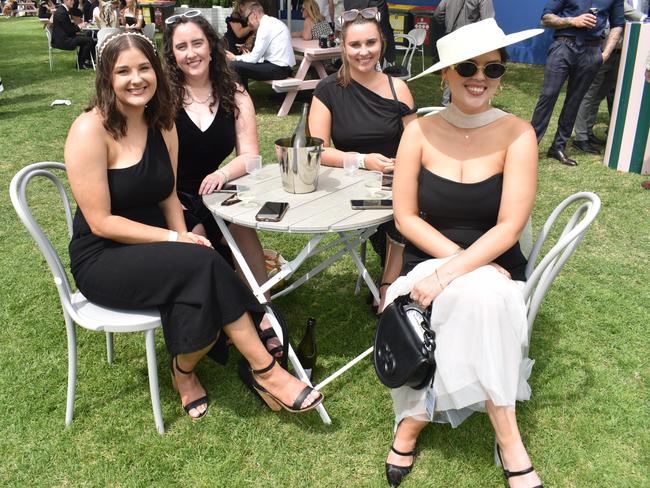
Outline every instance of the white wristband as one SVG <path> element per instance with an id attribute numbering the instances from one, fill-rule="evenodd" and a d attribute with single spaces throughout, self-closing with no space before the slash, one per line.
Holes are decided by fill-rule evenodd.
<path id="1" fill-rule="evenodd" d="M 365 160 L 366 154 L 360 153 L 358 153 L 357 158 L 357 166 L 361 169 L 365 169 Z"/>
<path id="2" fill-rule="evenodd" d="M 169 230 L 168 237 L 167 241 L 168 240 L 170 242 L 176 242 L 178 239 L 178 232 L 171 230 Z"/>

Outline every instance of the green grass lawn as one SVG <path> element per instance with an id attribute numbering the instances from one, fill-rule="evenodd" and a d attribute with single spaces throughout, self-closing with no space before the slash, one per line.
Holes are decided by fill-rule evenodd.
<path id="1" fill-rule="evenodd" d="M 392 437 L 393 414 L 389 391 L 376 380 L 370 359 L 324 389 L 333 425 L 325 426 L 314 411 L 300 416 L 270 412 L 238 381 L 234 360 L 225 369 L 206 359 L 197 370 L 212 399 L 208 416 L 195 424 L 183 414 L 177 394 L 171 388 L 162 333 L 157 336 L 162 405 L 167 434 L 157 435 L 151 411 L 142 335 L 123 335 L 116 337 L 114 365 L 106 364 L 104 335 L 79 330 L 76 416 L 70 428 L 64 428 L 67 363 L 65 331 L 58 298 L 44 259 L 16 217 L 8 196 L 9 179 L 24 165 L 42 160 L 62 161 L 66 131 L 93 94 L 93 71 L 75 71 L 73 53 L 55 52 L 54 71 L 49 72 L 45 36 L 37 19 L 1 19 L 0 24 L 0 73 L 6 90 L 0 97 L 0 207 L 2 218 L 0 235 L 0 486 L 123 487 L 161 486 L 292 487 L 386 486 L 382 466 Z M 601 214 L 549 292 L 535 323 L 530 353 L 536 362 L 531 378 L 532 400 L 518 407 L 518 417 L 526 445 L 546 487 L 650 487 L 648 364 L 650 328 L 650 193 L 639 186 L 644 177 L 609 170 L 598 157 L 577 155 L 580 166 L 570 169 L 548 159 L 540 159 L 539 192 L 533 218 L 536 231 L 555 205 L 571 193 L 584 190 L 598 193 L 603 203 Z M 346 362 L 372 343 L 375 320 L 363 297 L 353 295 L 355 276 L 352 260 L 343 259 L 278 304 L 288 319 L 296 344 L 310 315 L 316 316 L 320 377 Z M 502 487 L 502 475 L 492 462 L 493 435 L 487 416 L 476 414 L 455 430 L 434 424 L 422 435 L 415 469 L 402 486 L 409 487 Z M 529 120 L 541 88 L 542 67 L 512 64 L 494 105 Z M 269 100 L 270 87 L 255 83 L 251 87 L 258 114 L 260 144 L 265 161 L 273 161 L 273 140 L 290 134 L 297 120 L 297 108 L 286 118 L 275 117 L 279 103 Z M 33 196 L 63 251 L 66 245 L 60 212 L 46 186 L 38 186 Z M 411 86 L 418 106 L 437 105 L 440 97 L 439 75 L 415 81 Z M 299 237 L 263 234 L 263 243 L 290 256 L 305 242 Z M 607 113 L 601 112 L 596 132 L 603 137 Z M 71 99 L 72 106 L 49 107 L 53 99 Z M 368 267 L 376 276 L 379 267 L 373 252 Z M 552 132 L 541 145 L 540 154 L 545 155 Z"/>

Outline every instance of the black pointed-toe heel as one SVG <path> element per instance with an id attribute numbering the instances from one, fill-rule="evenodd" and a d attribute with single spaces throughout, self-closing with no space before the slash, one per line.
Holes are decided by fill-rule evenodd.
<path id="1" fill-rule="evenodd" d="M 387 462 L 385 463 L 386 477 L 390 487 L 395 487 L 399 486 L 405 476 L 407 476 L 412 470 L 417 452 L 416 449 L 408 452 L 403 452 L 399 451 L 393 446 L 389 449 L 400 456 L 413 456 L 413 462 L 408 466 L 399 466 L 391 464 Z"/>
<path id="2" fill-rule="evenodd" d="M 182 406 L 189 417 L 193 420 L 198 420 L 204 416 L 208 410 L 208 402 L 209 402 L 207 394 Z M 175 370 L 184 375 L 191 375 L 194 371 L 184 371 L 179 367 L 177 355 L 170 360 L 170 366 L 173 389 L 178 392 L 178 388 L 176 383 Z M 190 415 L 190 411 L 203 405 L 206 405 L 206 409 L 196 417 Z"/>
<path id="3" fill-rule="evenodd" d="M 498 461 L 497 465 L 501 467 L 503 470 L 506 486 L 509 487 L 508 479 L 513 477 L 522 476 L 530 473 L 536 470 L 534 468 L 532 465 L 529 467 L 519 471 L 510 471 L 506 469 L 504 465 L 502 460 L 500 447 L 497 442 L 496 446 L 497 460 Z M 543 484 L 540 484 L 530 488 L 543 488 Z"/>
<path id="4" fill-rule="evenodd" d="M 252 380 L 251 386 L 255 391 L 273 411 L 278 411 L 282 408 L 293 413 L 301 413 L 312 409 L 318 406 L 324 398 L 322 393 L 318 392 L 318 398 L 306 407 L 302 408 L 301 406 L 304 401 L 315 389 L 307 385 L 297 396 L 292 405 L 287 405 L 276 397 L 270 392 L 259 384 L 255 378 L 257 376 L 269 372 L 276 365 L 276 359 L 272 356 L 272 361 L 267 367 L 256 370 L 250 369 Z"/>

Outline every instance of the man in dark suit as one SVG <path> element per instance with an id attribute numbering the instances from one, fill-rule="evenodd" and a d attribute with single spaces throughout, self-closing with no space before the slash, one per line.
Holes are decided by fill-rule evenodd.
<path id="1" fill-rule="evenodd" d="M 95 41 L 91 38 L 84 35 L 81 31 L 80 27 L 73 22 L 70 15 L 70 11 L 75 0 L 63 0 L 62 4 L 59 5 L 52 18 L 52 47 L 65 50 L 74 50 L 79 46 L 78 63 L 80 69 L 92 69 L 91 55 L 95 47 Z M 82 22 L 81 27 L 85 26 Z"/>
<path id="2" fill-rule="evenodd" d="M 565 153 L 565 146 L 572 133 L 580 105 L 589 87 L 604 61 L 609 59 L 621 35 L 625 21 L 623 11 L 623 0 L 548 0 L 543 11 L 541 21 L 543 26 L 555 29 L 554 40 L 548 50 L 542 90 L 533 114 L 531 123 L 536 132 L 538 143 L 541 141 L 548 127 L 554 107 L 564 83 L 568 80 L 566 94 L 554 139 L 546 155 L 568 166 L 577 166 L 577 162 Z M 609 34 L 605 35 L 605 28 L 609 20 L 610 27 Z"/>

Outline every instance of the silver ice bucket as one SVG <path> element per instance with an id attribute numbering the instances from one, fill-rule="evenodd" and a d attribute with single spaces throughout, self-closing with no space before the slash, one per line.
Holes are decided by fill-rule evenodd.
<path id="1" fill-rule="evenodd" d="M 319 138 L 308 137 L 306 143 L 306 147 L 294 148 L 291 145 L 291 138 L 283 138 L 275 141 L 276 152 L 281 173 L 283 187 L 285 191 L 296 194 L 308 193 L 316 190 L 320 165 L 323 140 Z"/>

